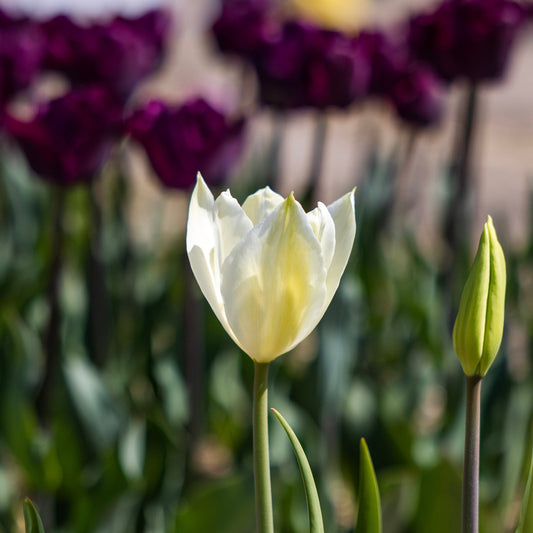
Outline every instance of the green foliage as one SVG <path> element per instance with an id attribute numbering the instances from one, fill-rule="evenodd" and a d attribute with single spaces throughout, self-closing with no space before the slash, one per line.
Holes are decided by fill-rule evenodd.
<path id="1" fill-rule="evenodd" d="M 368 448 L 365 440 L 361 438 L 360 451 L 359 474 L 358 507 L 357 519 L 355 533 L 381 533 L 382 529 L 382 520 L 381 505 L 378 485 L 374 469 Z"/>
<path id="2" fill-rule="evenodd" d="M 533 491 L 532 487 L 533 483 L 533 458 L 530 457 L 529 471 L 526 482 L 521 511 L 519 524 L 516 533 L 529 533 L 533 532 Z"/>
<path id="3" fill-rule="evenodd" d="M 26 499 L 23 504 L 24 517 L 25 523 L 25 529 L 26 533 L 45 533 L 44 527 L 41 519 L 38 512 L 35 507 L 31 500 Z"/>
<path id="4" fill-rule="evenodd" d="M 235 347 L 197 291 L 187 272 L 182 235 L 165 236 L 162 223 L 175 208 L 163 208 L 165 198 L 148 199 L 142 212 L 135 210 L 129 181 L 111 166 L 93 190 L 81 187 L 65 194 L 63 272 L 60 282 L 60 356 L 45 418 L 36 405 L 44 374 L 52 216 L 52 190 L 33 176 L 10 149 L 0 162 L 0 533 L 16 531 L 20 493 L 48 502 L 41 509 L 49 533 L 192 532 L 248 533 L 254 529 L 254 501 L 252 477 L 251 388 L 254 366 Z M 352 457 L 362 435 L 366 436 L 380 484 L 383 529 L 389 533 L 456 531 L 460 518 L 460 477 L 464 434 L 463 379 L 452 348 L 450 317 L 455 316 L 469 258 L 457 268 L 455 284 L 445 282 L 445 256 L 437 237 L 433 246 L 422 245 L 395 205 L 399 154 L 384 158 L 375 150 L 357 187 L 356 205 L 358 227 L 354 252 L 338 292 L 317 331 L 297 349 L 272 364 L 270 402 L 289 419 L 305 449 L 321 498 L 324 529 L 330 533 L 345 533 L 354 529 L 357 469 Z M 483 385 L 480 512 L 482 533 L 500 533 L 518 522 L 515 507 L 533 416 L 533 390 L 530 363 L 533 334 L 532 290 L 533 238 L 520 249 L 505 248 L 508 267 L 507 324 L 502 349 Z M 276 533 L 304 533 L 309 530 L 307 509 L 299 472 L 281 425 L 270 425 Z M 201 341 L 193 354 L 186 352 L 193 324 Z M 241 197 L 263 183 L 240 182 Z M 99 198 L 100 230 L 95 229 L 94 198 Z"/>
<path id="5" fill-rule="evenodd" d="M 310 533 L 324 533 L 324 528 L 322 514 L 318 493 L 310 466 L 304 451 L 296 435 L 288 423 L 278 411 L 272 408 L 273 412 L 285 431 L 290 441 L 292 447 L 297 459 L 304 486 L 308 508 L 309 526 Z"/>

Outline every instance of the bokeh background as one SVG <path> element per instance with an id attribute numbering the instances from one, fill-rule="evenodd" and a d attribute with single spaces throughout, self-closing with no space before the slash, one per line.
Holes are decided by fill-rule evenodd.
<path id="1" fill-rule="evenodd" d="M 450 340 L 461 291 L 485 219 L 491 214 L 507 258 L 508 280 L 506 325 L 501 352 L 483 387 L 481 448 L 481 532 L 515 531 L 532 442 L 533 236 L 531 226 L 533 35 L 530 4 L 506 0 L 286 0 L 104 1 L 0 0 L 0 532 L 22 531 L 22 498 L 30 495 L 50 532 L 191 532 L 248 533 L 254 530 L 251 412 L 252 362 L 231 342 L 200 293 L 186 260 L 184 236 L 188 199 L 199 169 L 216 194 L 228 187 L 239 201 L 266 184 L 285 195 L 293 190 L 308 210 L 318 201 L 329 203 L 355 185 L 358 228 L 352 257 L 336 297 L 317 330 L 295 350 L 272 364 L 270 402 L 285 416 L 301 439 L 316 476 L 328 533 L 352 531 L 356 519 L 359 439 L 369 443 L 381 491 L 385 533 L 459 531 L 465 380 Z M 306 500 L 295 459 L 282 429 L 272 419 L 270 430 L 276 532 L 307 532 Z"/>

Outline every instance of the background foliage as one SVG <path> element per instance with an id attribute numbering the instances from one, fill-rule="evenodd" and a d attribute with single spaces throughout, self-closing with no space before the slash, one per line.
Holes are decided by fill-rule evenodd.
<path id="1" fill-rule="evenodd" d="M 117 148 L 98 179 L 70 189 L 38 179 L 9 135 L 2 135 L 0 151 L 0 532 L 20 529 L 23 497 L 28 496 L 37 504 L 48 532 L 191 532 L 248 533 L 254 529 L 251 432 L 252 362 L 230 341 L 199 292 L 187 265 L 182 232 L 169 238 L 162 230 L 163 212 L 141 222 L 153 228 L 149 245 L 136 237 L 131 212 L 133 189 L 127 163 L 128 142 Z M 456 532 L 459 522 L 464 413 L 464 379 L 451 343 L 451 328 L 473 250 L 459 239 L 451 251 L 445 244 L 445 213 L 454 209 L 453 164 L 440 169 L 439 184 L 444 193 L 434 204 L 439 216 L 439 240 L 430 248 L 421 245 L 418 235 L 405 222 L 405 213 L 396 196 L 405 169 L 400 148 L 387 153 L 378 139 L 369 147 L 363 171 L 354 176 L 358 228 L 353 254 L 337 295 L 317 331 L 298 348 L 272 364 L 270 402 L 290 423 L 303 445 L 315 474 L 328 533 L 353 531 L 356 516 L 359 442 L 364 436 L 371 452 L 382 496 L 384 532 Z M 481 489 L 481 532 L 515 531 L 530 454 L 533 401 L 531 366 L 533 235 L 530 231 L 522 247 L 510 248 L 503 242 L 508 268 L 507 324 L 501 353 L 485 381 L 482 400 Z M 276 528 L 279 533 L 307 532 L 307 512 L 298 467 L 282 428 L 273 419 L 270 427 Z M 276 136 L 269 147 L 247 159 L 231 182 L 232 192 L 239 200 L 274 178 Z M 48 336 L 59 221 L 61 229 L 60 266 L 57 289 L 59 317 L 57 357 L 50 357 Z M 301 197 L 307 203 L 316 192 L 312 179 Z"/>

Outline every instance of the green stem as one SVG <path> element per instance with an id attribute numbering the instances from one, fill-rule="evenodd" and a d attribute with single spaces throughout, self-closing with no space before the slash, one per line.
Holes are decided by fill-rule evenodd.
<path id="1" fill-rule="evenodd" d="M 44 335 L 43 344 L 45 359 L 45 363 L 42 382 L 36 398 L 36 409 L 39 419 L 43 426 L 47 426 L 50 421 L 52 406 L 52 397 L 57 384 L 56 382 L 61 361 L 61 344 L 60 335 L 61 321 L 59 296 L 60 280 L 62 272 L 64 237 L 63 220 L 65 205 L 65 191 L 59 187 L 52 190 L 53 199 L 52 216 L 52 232 L 50 236 L 51 246 L 51 258 L 47 294 L 47 299 L 49 316 Z"/>
<path id="2" fill-rule="evenodd" d="M 270 472 L 268 433 L 268 372 L 269 364 L 255 362 L 254 388 L 253 399 L 253 432 L 254 454 L 254 470 L 256 514 L 257 533 L 273 533 L 274 529 L 273 522 L 273 513 Z"/>
<path id="3" fill-rule="evenodd" d="M 482 378 L 478 376 L 467 377 L 466 419 L 465 432 L 465 442 L 463 476 L 462 511 L 462 533 L 478 533 L 479 491 L 479 460 L 480 438 L 480 397 Z"/>

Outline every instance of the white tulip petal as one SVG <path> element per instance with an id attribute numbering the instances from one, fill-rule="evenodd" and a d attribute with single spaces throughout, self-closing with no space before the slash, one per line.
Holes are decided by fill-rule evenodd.
<path id="1" fill-rule="evenodd" d="M 324 311 L 326 271 L 323 260 L 321 247 L 302 208 L 291 195 L 287 200 L 266 218 L 263 223 L 256 227 L 235 247 L 222 266 L 222 277 L 221 290 L 228 322 L 240 345 L 246 353 L 258 362 L 269 362 L 290 349 L 311 332 L 320 319 Z"/>
<path id="2" fill-rule="evenodd" d="M 253 227 L 252 223 L 235 198 L 233 198 L 228 190 L 222 193 L 215 202 L 214 207 L 214 219 L 218 229 L 219 255 L 219 264 L 222 265 L 225 259 L 231 252 L 236 244 L 242 240 L 245 236 Z"/>
<path id="3" fill-rule="evenodd" d="M 198 175 L 197 182 L 191 196 L 187 226 L 186 245 L 188 254 L 195 246 L 200 248 L 205 256 L 208 267 L 214 282 L 218 286 L 220 268 L 218 262 L 218 238 L 215 220 L 214 219 L 214 206 L 215 202 L 212 194 L 199 173 Z"/>
<path id="4" fill-rule="evenodd" d="M 268 186 L 259 190 L 255 193 L 249 196 L 245 201 L 242 208 L 252 222 L 254 226 L 258 225 L 284 201 L 283 197 L 273 191 Z"/>
<path id="5" fill-rule="evenodd" d="M 329 205 L 328 209 L 333 219 L 335 226 L 335 249 L 332 261 L 327 274 L 326 285 L 327 295 L 325 305 L 327 307 L 331 301 L 337 289 L 342 275 L 348 262 L 353 245 L 356 231 L 355 206 L 354 196 L 355 188 L 353 190 Z"/>
<path id="6" fill-rule="evenodd" d="M 318 240 L 321 246 L 324 260 L 324 265 L 327 271 L 331 264 L 335 249 L 335 224 L 331 215 L 327 208 L 322 202 L 318 202 L 318 207 L 306 214 L 314 233 Z"/>
<path id="7" fill-rule="evenodd" d="M 190 264 L 194 275 L 203 293 L 217 317 L 233 339 L 235 337 L 228 326 L 220 290 L 220 271 L 218 233 L 218 229 L 214 219 L 215 200 L 212 194 L 199 173 L 197 183 L 192 193 L 191 198 L 187 225 L 186 246 Z"/>

